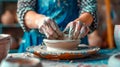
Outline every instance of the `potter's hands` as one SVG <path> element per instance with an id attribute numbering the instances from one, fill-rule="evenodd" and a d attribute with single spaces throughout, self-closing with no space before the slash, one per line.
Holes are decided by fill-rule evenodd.
<path id="1" fill-rule="evenodd" d="M 50 19 L 49 17 L 45 17 L 42 21 L 40 20 L 41 21 L 37 20 L 39 32 L 45 34 L 48 39 L 62 39 L 63 35 L 63 34 L 59 29 L 57 25 L 54 20 Z"/>
<path id="2" fill-rule="evenodd" d="M 66 27 L 64 31 L 64 33 L 66 33 L 69 35 L 67 36 L 71 39 L 76 40 L 82 38 L 88 34 L 89 30 L 88 26 L 87 26 L 81 22 L 79 21 L 73 21 L 69 23 Z M 67 33 L 67 32 L 68 32 L 69 33 Z"/>

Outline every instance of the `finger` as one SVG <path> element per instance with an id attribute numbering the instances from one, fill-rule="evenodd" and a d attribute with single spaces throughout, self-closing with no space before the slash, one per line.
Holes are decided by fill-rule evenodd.
<path id="1" fill-rule="evenodd" d="M 78 37 L 80 33 L 80 31 L 82 27 L 82 23 L 80 22 L 76 22 L 76 26 L 74 34 L 74 39 L 78 39 Z"/>
<path id="2" fill-rule="evenodd" d="M 87 27 L 86 26 L 82 26 L 78 39 L 82 38 L 87 35 L 89 31 Z"/>
<path id="3" fill-rule="evenodd" d="M 51 26 L 50 23 L 50 21 L 46 21 L 46 25 L 47 31 L 49 35 L 49 36 L 53 37 L 53 39 L 59 38 L 58 37 L 58 36 Z"/>
<path id="4" fill-rule="evenodd" d="M 52 28 L 55 30 L 59 29 L 58 25 L 56 24 L 54 20 L 50 19 L 49 20 L 51 23 Z"/>
<path id="5" fill-rule="evenodd" d="M 44 33 L 46 36 L 46 37 L 50 39 L 57 38 L 56 35 L 54 34 L 53 33 L 53 31 L 47 22 L 48 22 L 50 21 L 46 21 L 50 18 L 45 18 L 45 20 L 41 23 L 43 24 L 39 25 L 39 31 L 40 33 Z M 52 36 L 54 35 L 55 35 L 56 36 Z"/>
<path id="6" fill-rule="evenodd" d="M 43 25 L 42 23 L 40 30 L 41 29 L 48 39 L 53 39 L 53 37 L 49 34 L 48 29 L 47 23 L 44 21 Z"/>
<path id="7" fill-rule="evenodd" d="M 42 27 L 42 29 L 44 33 L 48 39 L 51 39 L 45 28 Z"/>
<path id="8" fill-rule="evenodd" d="M 40 33 L 44 34 L 44 31 L 42 29 L 42 25 L 41 28 L 38 29 Z"/>
<path id="9" fill-rule="evenodd" d="M 55 20 L 49 19 L 47 20 L 50 26 L 54 32 L 55 36 L 57 36 L 56 39 L 63 39 L 64 37 L 64 36 L 63 32 L 60 31 L 58 26 L 57 25 L 54 21 Z"/>
<path id="10" fill-rule="evenodd" d="M 85 33 L 85 27 L 83 25 L 82 27 L 79 34 L 78 39 L 82 38 Z"/>
<path id="11" fill-rule="evenodd" d="M 85 29 L 85 35 L 84 33 L 82 37 L 84 37 L 88 34 L 89 30 L 90 32 L 89 27 L 86 26 Z"/>
<path id="12" fill-rule="evenodd" d="M 68 24 L 64 30 L 63 33 L 68 34 L 69 34 L 70 26 L 70 24 Z"/>
<path id="13" fill-rule="evenodd" d="M 53 39 L 51 35 L 48 33 L 47 28 L 48 30 L 47 26 L 46 21 L 42 26 L 41 28 L 48 39 Z"/>
<path id="14" fill-rule="evenodd" d="M 45 22 L 41 22 L 43 23 L 41 24 L 38 23 L 38 27 L 39 32 L 44 34 L 44 30 L 43 32 L 42 28 L 45 28 Z M 38 20 L 36 21 L 38 22 Z"/>
<path id="15" fill-rule="evenodd" d="M 52 22 L 50 24 L 51 28 L 55 31 L 58 36 L 61 37 L 63 36 L 63 34 L 59 29 L 58 25 L 56 24 L 54 20 L 50 19 L 49 18 L 49 22 Z"/>
<path id="16" fill-rule="evenodd" d="M 70 27 L 69 33 L 68 37 L 71 39 L 75 38 L 73 36 L 73 34 L 75 30 L 75 23 L 73 22 L 71 22 Z"/>

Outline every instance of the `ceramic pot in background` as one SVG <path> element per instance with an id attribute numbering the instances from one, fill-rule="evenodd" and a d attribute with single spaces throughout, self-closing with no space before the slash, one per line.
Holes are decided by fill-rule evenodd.
<path id="1" fill-rule="evenodd" d="M 9 11 L 4 11 L 6 12 L 2 15 L 1 20 L 4 25 L 9 25 L 14 23 L 15 21 L 13 14 Z"/>
<path id="2" fill-rule="evenodd" d="M 120 67 L 120 53 L 118 53 L 113 55 L 109 58 L 108 63 L 108 67 Z"/>
<path id="3" fill-rule="evenodd" d="M 120 25 L 115 25 L 114 33 L 115 45 L 116 43 L 116 48 L 120 50 Z"/>
<path id="4" fill-rule="evenodd" d="M 42 65 L 39 59 L 35 58 L 27 58 L 29 57 L 24 58 L 16 57 L 12 58 L 11 57 L 4 59 L 1 63 L 1 67 L 42 67 Z"/>
<path id="5" fill-rule="evenodd" d="M 3 60 L 7 55 L 10 48 L 11 42 L 11 36 L 6 34 L 0 34 L 0 63 L 2 59 Z"/>

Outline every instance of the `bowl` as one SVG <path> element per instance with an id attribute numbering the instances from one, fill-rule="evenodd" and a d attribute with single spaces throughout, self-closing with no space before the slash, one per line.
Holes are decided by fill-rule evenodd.
<path id="1" fill-rule="evenodd" d="M 26 58 L 15 57 L 13 58 L 10 57 L 5 59 L 1 62 L 1 67 L 42 67 L 42 65 L 39 59 L 37 58 L 26 57 Z"/>
<path id="2" fill-rule="evenodd" d="M 120 32 L 120 25 L 115 25 L 114 32 L 115 45 L 118 50 L 120 50 L 120 34 L 119 36 Z"/>
<path id="3" fill-rule="evenodd" d="M 79 44 L 80 44 L 80 40 L 54 40 L 44 39 L 43 41 L 47 48 L 47 50 L 51 51 L 64 50 L 76 50 Z"/>
<path id="4" fill-rule="evenodd" d="M 7 55 L 10 48 L 11 42 L 11 36 L 7 34 L 0 34 L 0 63 L 2 59 L 3 61 L 4 57 L 5 59 Z"/>
<path id="5" fill-rule="evenodd" d="M 113 55 L 109 58 L 108 63 L 108 67 L 120 67 L 120 52 L 118 53 Z"/>

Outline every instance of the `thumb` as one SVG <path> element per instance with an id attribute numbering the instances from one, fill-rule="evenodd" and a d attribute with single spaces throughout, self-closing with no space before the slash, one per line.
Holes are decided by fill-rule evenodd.
<path id="1" fill-rule="evenodd" d="M 90 30 L 89 27 L 86 27 L 85 29 L 86 31 L 84 35 L 82 36 L 84 37 L 88 34 Z"/>
<path id="2" fill-rule="evenodd" d="M 83 30 L 82 33 L 83 31 L 82 38 L 86 36 L 88 34 L 89 30 L 89 29 L 86 25 L 84 28 L 83 26 Z"/>

